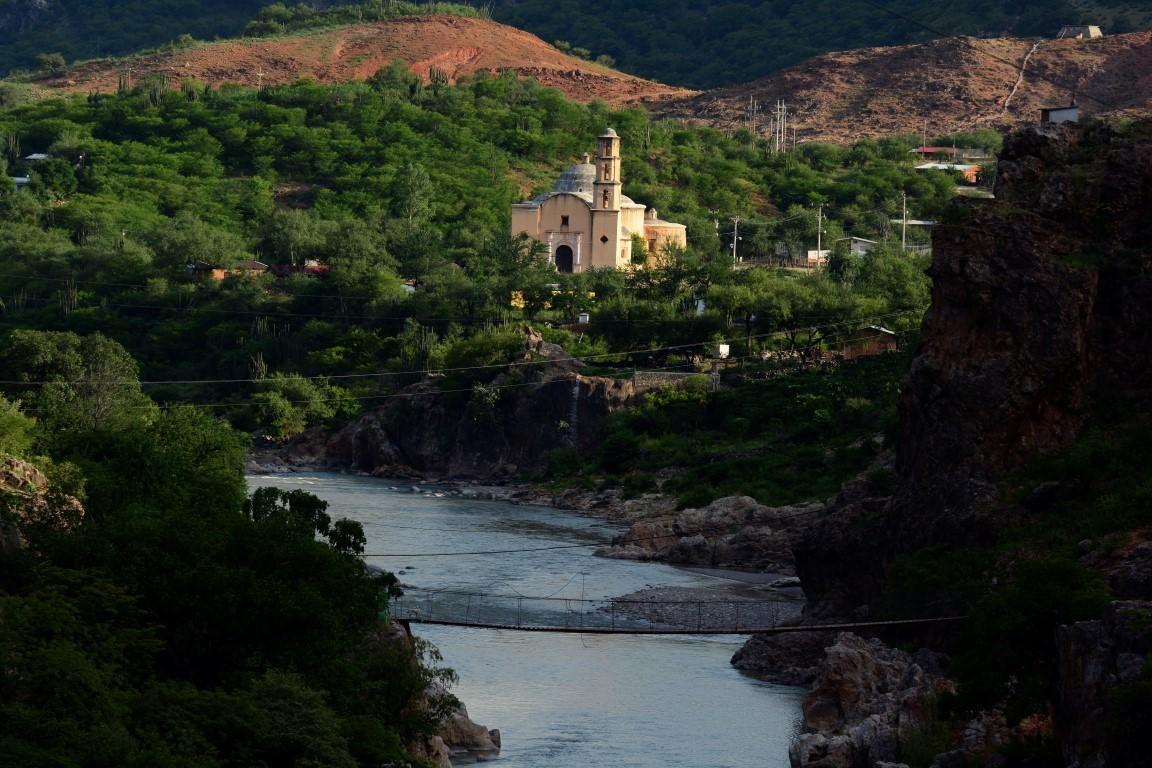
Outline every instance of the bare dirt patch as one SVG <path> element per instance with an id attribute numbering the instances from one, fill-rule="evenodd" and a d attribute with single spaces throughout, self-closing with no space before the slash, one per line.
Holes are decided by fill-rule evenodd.
<path id="1" fill-rule="evenodd" d="M 986 39 L 956 37 L 916 45 L 863 49 L 823 55 L 755 82 L 654 103 L 656 113 L 729 130 L 748 127 L 747 110 L 750 97 L 761 104 L 758 133 L 772 135 L 768 117 L 777 99 L 786 101 L 800 140 L 823 140 L 846 144 L 862 137 L 876 137 L 900 133 L 936 135 L 981 127 L 1010 128 L 1038 122 L 1040 108 L 1068 105 L 1075 97 L 1084 115 L 1152 114 L 1152 33 L 1141 32 L 1089 40 Z M 1020 66 L 1035 43 L 1039 43 L 1020 79 Z M 1005 110 L 1004 106 L 1018 79 L 1020 84 Z"/>
<path id="2" fill-rule="evenodd" d="M 427 15 L 321 31 L 277 39 L 234 40 L 201 45 L 173 52 L 116 60 L 100 60 L 81 64 L 63 73 L 36 81 L 39 86 L 73 92 L 115 92 L 123 75 L 136 80 L 150 73 L 165 73 L 174 83 L 188 77 L 212 84 L 235 83 L 250 87 L 291 83 L 304 77 L 324 84 L 364 80 L 396 61 L 405 62 L 413 72 L 428 80 L 435 69 L 446 73 L 450 81 L 483 70 L 493 73 L 510 70 L 556 88 L 579 102 L 600 99 L 615 106 L 691 95 L 695 92 L 631 76 L 566 54 L 528 33 L 490 21 L 460 17 Z"/>

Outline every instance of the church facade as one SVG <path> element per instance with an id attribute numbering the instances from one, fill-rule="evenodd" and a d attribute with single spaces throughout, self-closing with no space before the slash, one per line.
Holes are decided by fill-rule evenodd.
<path id="1" fill-rule="evenodd" d="M 622 195 L 620 138 L 610 127 L 599 138 L 595 163 L 586 155 L 583 162 L 572 166 L 563 173 L 552 191 L 512 206 L 511 229 L 513 235 L 524 233 L 546 245 L 550 260 L 560 272 L 578 273 L 593 268 L 632 268 L 632 241 L 634 233 L 641 235 L 647 247 L 647 256 L 649 265 L 667 244 L 686 246 L 686 229 L 685 225 L 659 220 L 655 211 Z"/>

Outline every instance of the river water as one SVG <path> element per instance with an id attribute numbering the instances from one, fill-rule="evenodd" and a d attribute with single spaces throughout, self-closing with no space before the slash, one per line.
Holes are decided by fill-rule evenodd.
<path id="1" fill-rule="evenodd" d="M 734 671 L 728 660 L 745 638 L 734 636 L 615 636 L 521 632 L 418 625 L 415 631 L 435 644 L 461 679 L 453 691 L 467 706 L 472 720 L 501 730 L 503 750 L 496 763 L 503 768 L 586 768 L 597 765 L 634 768 L 785 768 L 788 745 L 797 728 L 801 690 L 759 682 Z M 607 522 L 558 510 L 442 496 L 377 479 L 331 474 L 250 476 L 248 485 L 307 490 L 329 502 L 329 514 L 362 522 L 367 538 L 368 563 L 397 573 L 413 595 L 426 588 L 502 594 L 597 599 L 627 594 L 651 586 L 723 588 L 723 580 L 662 565 L 594 557 L 591 548 L 539 549 L 543 547 L 606 541 L 621 529 Z M 429 555 L 511 549 L 538 549 L 514 554 Z"/>

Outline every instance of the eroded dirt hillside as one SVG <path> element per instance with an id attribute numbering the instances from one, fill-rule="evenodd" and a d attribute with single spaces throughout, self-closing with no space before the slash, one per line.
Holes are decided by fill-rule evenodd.
<path id="1" fill-rule="evenodd" d="M 1006 129 L 1037 122 L 1041 107 L 1062 106 L 1076 99 L 1085 114 L 1152 114 L 1152 33 L 1141 32 L 1089 40 L 987 39 L 956 37 L 915 45 L 861 49 L 823 55 L 752 83 L 661 101 L 657 113 L 729 129 L 747 127 L 749 99 L 761 103 L 757 131 L 771 135 L 770 114 L 778 98 L 786 102 L 800 141 L 820 139 L 840 143 L 900 133 L 936 135 L 982 127 Z"/>
<path id="2" fill-rule="evenodd" d="M 629 75 L 564 53 L 531 34 L 495 22 L 465 17 L 426 15 L 327 30 L 275 39 L 244 39 L 197 45 L 185 49 L 128 59 L 91 61 L 37 82 L 40 86 L 74 92 L 115 92 L 122 76 L 130 74 L 136 80 L 150 73 L 165 73 L 174 83 L 189 77 L 214 85 L 236 83 L 251 87 L 290 83 L 305 77 L 325 84 L 363 80 L 396 61 L 406 62 L 412 71 L 428 80 L 433 69 L 444 72 L 451 81 L 484 69 L 490 72 L 510 70 L 558 89 L 574 100 L 585 102 L 598 99 L 617 106 L 694 93 Z"/>

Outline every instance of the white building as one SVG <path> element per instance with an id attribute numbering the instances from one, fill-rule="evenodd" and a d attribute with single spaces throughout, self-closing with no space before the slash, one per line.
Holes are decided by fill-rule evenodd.
<path id="1" fill-rule="evenodd" d="M 1094 39 L 1103 37 L 1104 35 L 1100 27 L 1093 25 L 1064 25 L 1058 34 L 1057 39 Z"/>
<path id="2" fill-rule="evenodd" d="M 583 162 L 570 167 L 560 177 L 552 191 L 512 206 L 511 229 L 513 235 L 525 233 L 546 245 L 550 260 L 560 272 L 582 272 L 595 267 L 628 268 L 632 266 L 632 235 L 640 235 L 645 242 L 649 263 L 668 244 L 686 247 L 686 227 L 681 224 L 659 220 L 655 211 L 622 195 L 620 139 L 611 127 L 599 137 L 596 164 L 586 155 Z"/>
<path id="3" fill-rule="evenodd" d="M 1078 122 L 1079 116 L 1079 108 L 1073 104 L 1069 106 L 1048 108 L 1041 109 L 1041 124 L 1055 124 L 1071 122 L 1073 123 Z"/>

